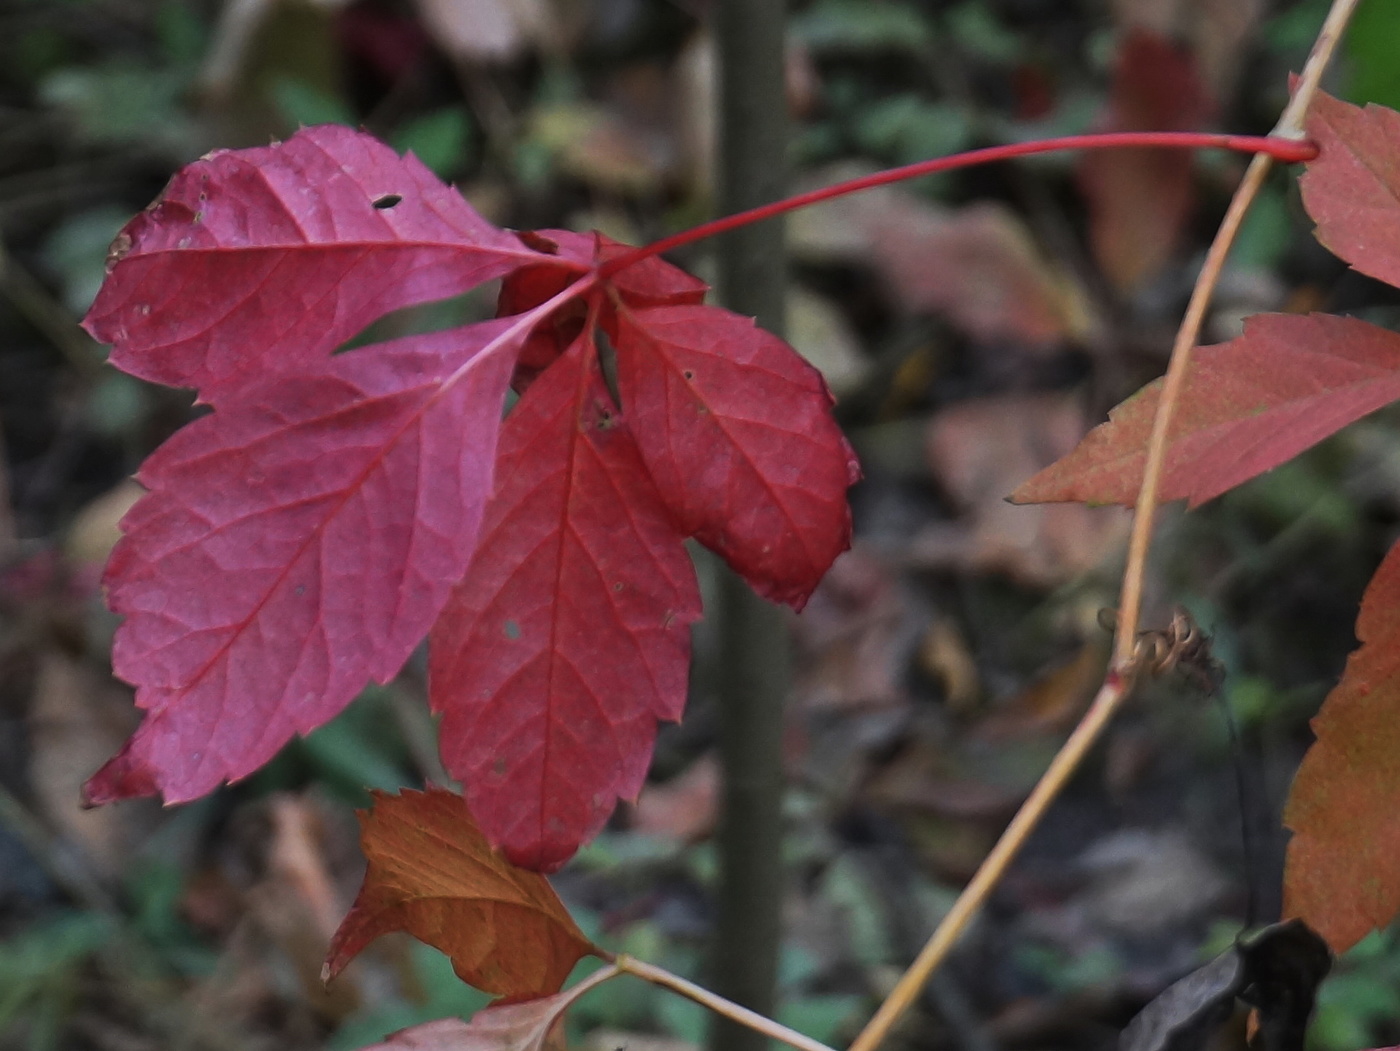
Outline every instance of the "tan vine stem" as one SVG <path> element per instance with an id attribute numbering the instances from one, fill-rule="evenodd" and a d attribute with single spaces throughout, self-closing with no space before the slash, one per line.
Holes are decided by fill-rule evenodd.
<path id="1" fill-rule="evenodd" d="M 745 1008 L 698 985 L 661 968 L 625 954 L 619 954 L 613 963 L 619 972 L 632 974 L 654 984 L 667 988 L 700 1004 L 721 1015 L 802 1051 L 835 1051 L 829 1046 L 806 1036 L 763 1015 Z"/>
<path id="2" fill-rule="evenodd" d="M 909 969 L 850 1047 L 850 1051 L 873 1051 L 912 1003 L 934 970 L 945 958 L 1023 844 L 1131 688 L 1134 672 L 1133 660 L 1146 560 L 1171 419 L 1204 315 L 1239 226 L 1273 161 L 1267 154 L 1256 154 L 1235 194 L 1209 250 L 1176 337 L 1150 440 L 1124 577 L 1113 662 L 1093 704 Z M 1293 96 L 1276 129 L 1276 134 L 1297 138 L 1302 132 L 1303 117 L 1358 0 L 1334 0 Z"/>
<path id="3" fill-rule="evenodd" d="M 1122 590 L 1114 651 L 1115 664 L 1121 668 L 1131 661 L 1140 614 L 1145 566 L 1151 539 L 1169 431 L 1191 358 L 1213 291 L 1241 223 L 1273 163 L 1271 155 L 1260 152 L 1253 157 L 1211 245 L 1177 333 L 1149 439 L 1144 475 L 1136 506 Z M 1304 115 L 1319 87 L 1321 78 L 1358 0 L 1334 0 L 1294 92 L 1273 133 L 1290 138 L 1302 137 Z"/>

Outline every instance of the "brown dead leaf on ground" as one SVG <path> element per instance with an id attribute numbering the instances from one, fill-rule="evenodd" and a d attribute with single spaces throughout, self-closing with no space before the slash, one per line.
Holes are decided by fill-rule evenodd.
<path id="1" fill-rule="evenodd" d="M 1070 452 L 1089 427 L 1076 394 L 1049 394 L 1011 394 L 958 403 L 933 416 L 926 432 L 926 452 L 935 476 L 963 511 L 964 523 L 928 527 L 911 540 L 906 556 L 913 565 L 1004 572 L 1027 584 L 1053 586 L 1101 564 L 1126 538 L 1130 517 L 1120 508 L 1091 508 L 1076 504 L 1037 505 L 1029 516 L 1021 513 L 1029 508 L 1008 504 L 1004 497 L 1035 472 Z"/>
<path id="2" fill-rule="evenodd" d="M 711 752 L 698 758 L 680 774 L 661 784 L 648 784 L 643 790 L 632 812 L 631 830 L 645 834 L 663 836 L 681 843 L 695 843 L 707 838 L 716 826 L 721 781 L 718 761 Z"/>
<path id="3" fill-rule="evenodd" d="M 39 668 L 29 707 L 29 782 L 39 809 L 49 823 L 80 846 L 87 860 L 102 875 L 113 878 L 125 870 L 138 834 L 151 820 L 155 807 L 142 803 L 84 810 L 79 805 L 82 783 L 128 736 L 137 722 L 128 690 L 80 659 L 50 647 L 39 656 Z"/>
<path id="4" fill-rule="evenodd" d="M 552 25 L 554 20 L 547 0 L 416 0 L 422 21 L 429 34 L 444 51 L 455 58 L 478 62 L 508 61 L 519 57 L 531 46 L 552 44 Z"/>
<path id="5" fill-rule="evenodd" d="M 928 627 L 919 646 L 918 658 L 921 669 L 942 685 L 945 706 L 952 712 L 962 714 L 972 711 L 977 705 L 981 695 L 981 684 L 979 671 L 965 636 L 954 618 L 939 615 Z"/>
<path id="6" fill-rule="evenodd" d="M 1088 151 L 1081 157 L 1077 174 L 1090 211 L 1090 240 L 1096 258 L 1109 281 L 1122 292 L 1132 292 L 1153 278 L 1174 255 L 1194 203 L 1194 156 L 1190 151 L 1146 148 Z M 1203 87 L 1193 57 L 1156 32 L 1140 28 L 1127 32 L 1119 46 L 1108 108 L 1100 122 L 1100 131 L 1198 131 L 1212 118 L 1215 107 Z"/>
<path id="7" fill-rule="evenodd" d="M 536 111 L 530 120 L 529 137 L 553 153 L 563 172 L 599 189 L 626 194 L 655 191 L 670 177 L 675 160 L 674 145 L 664 133 L 658 133 L 631 122 L 614 110 L 597 103 L 571 102 L 544 107 Z"/>
<path id="8" fill-rule="evenodd" d="M 982 341 L 1010 340 L 1042 353 L 1087 338 L 1095 326 L 1087 296 L 1064 269 L 1043 255 L 1021 218 L 997 202 L 978 202 L 951 210 L 895 188 L 882 188 L 824 203 L 796 213 L 791 219 L 794 256 L 813 262 L 868 261 L 888 284 L 897 303 L 907 311 L 943 313 L 959 328 Z M 846 166 L 829 170 L 822 182 L 831 182 L 860 173 Z"/>
<path id="9" fill-rule="evenodd" d="M 859 545 L 839 556 L 795 624 L 796 640 L 804 655 L 797 670 L 796 695 L 803 710 L 829 712 L 903 707 L 910 699 L 903 682 L 924 629 L 927 614 L 914 607 L 893 571 L 871 551 Z"/>
<path id="10" fill-rule="evenodd" d="M 269 940 L 278 947 L 295 972 L 303 1000 L 322 1016 L 339 1021 L 360 1006 L 361 997 L 357 982 L 352 980 L 326 987 L 319 978 L 326 949 L 348 907 L 350 897 L 337 886 L 328 856 L 333 851 L 331 819 L 338 816 L 314 797 L 284 793 L 267 802 L 271 836 L 267 847 L 265 875 L 244 895 L 249 913 Z"/>
<path id="11" fill-rule="evenodd" d="M 102 567 L 122 534 L 118 524 L 129 509 L 145 494 L 146 490 L 135 481 L 128 479 L 90 502 L 76 515 L 67 532 L 64 544 L 65 555 L 80 567 Z"/>
<path id="12" fill-rule="evenodd" d="M 1104 640 L 1097 640 L 1084 644 L 1073 659 L 1039 676 L 1016 694 L 995 706 L 994 710 L 977 724 L 973 732 L 978 739 L 989 743 L 1036 734 L 1063 732 L 1072 728 L 1088 706 L 1103 679 L 1108 652 L 1106 635 Z"/>
<path id="13" fill-rule="evenodd" d="M 1144 28 L 1165 38 L 1188 40 L 1203 80 L 1215 98 L 1226 98 L 1243 69 L 1243 50 L 1257 28 L 1265 7 L 1263 0 L 1113 0 L 1114 23 L 1125 29 Z"/>

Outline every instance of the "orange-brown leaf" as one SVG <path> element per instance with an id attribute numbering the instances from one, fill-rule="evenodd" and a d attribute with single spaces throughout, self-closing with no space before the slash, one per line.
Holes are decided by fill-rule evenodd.
<path id="1" fill-rule="evenodd" d="M 1259 315 L 1247 320 L 1243 335 L 1224 344 L 1200 348 L 1194 355 L 1173 420 L 1160 493 L 1163 502 L 1183 498 L 1196 506 L 1288 460 L 1357 419 L 1400 397 L 1400 335 L 1355 319 L 1317 314 L 1313 315 Z M 1147 442 L 1160 395 L 1161 380 L 1155 381 L 1111 411 L 1109 421 L 1091 431 L 1071 454 L 1040 472 L 1011 494 L 1012 502 L 1075 501 L 1131 505 L 1135 502 L 1142 478 Z"/>
<path id="2" fill-rule="evenodd" d="M 1375 928 L 1387 926 L 1400 910 L 1400 870 L 1394 862 L 1400 851 L 1400 677 L 1400 544 L 1392 548 L 1366 590 L 1355 630 L 1363 645 L 1350 656 L 1342 680 L 1329 694 L 1312 725 L 1316 740 L 1306 755 L 1293 784 L 1283 820 L 1295 832 L 1289 847 L 1284 878 L 1284 918 L 1300 917 L 1340 954 Z"/>
<path id="3" fill-rule="evenodd" d="M 361 813 L 362 846 L 369 865 L 359 896 L 332 942 L 324 972 L 331 978 L 374 938 L 395 930 L 403 930 L 449 955 L 459 978 L 510 1003 L 556 993 L 578 960 L 600 951 L 581 933 L 543 875 L 515 867 L 489 846 L 459 795 L 433 787 L 426 792 L 407 791 L 398 796 L 375 792 L 373 809 Z"/>
<path id="4" fill-rule="evenodd" d="M 592 987 L 592 983 L 585 982 L 558 994 L 515 1004 L 493 1006 L 479 1011 L 467 1022 L 455 1018 L 438 1020 L 399 1031 L 380 1044 L 367 1048 L 362 1051 L 548 1051 L 552 1044 L 549 1037 L 565 1011 L 580 993 Z"/>

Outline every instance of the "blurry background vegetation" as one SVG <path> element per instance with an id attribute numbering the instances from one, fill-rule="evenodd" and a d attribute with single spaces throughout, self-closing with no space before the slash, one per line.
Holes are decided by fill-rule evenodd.
<path id="1" fill-rule="evenodd" d="M 498 225 L 567 226 L 644 242 L 709 215 L 712 59 L 703 0 L 0 0 L 0 1049 L 352 1049 L 415 1021 L 475 1010 L 482 1002 L 432 949 L 386 938 L 326 993 L 319 960 L 361 874 L 352 809 L 374 788 L 441 780 L 419 661 L 246 782 L 169 813 L 143 802 L 80 813 L 77 788 L 133 728 L 129 689 L 111 679 L 98 579 L 141 459 L 190 416 L 189 398 L 118 375 L 76 323 L 102 280 L 107 243 L 180 165 L 211 149 L 261 144 L 318 121 L 356 124 L 417 155 Z M 1096 610 L 1113 603 L 1125 517 L 1111 510 L 1007 507 L 1000 498 L 1163 367 L 1171 332 L 1242 160 L 1051 156 L 836 203 L 793 218 L 789 337 L 826 374 L 868 477 L 854 493 L 858 539 L 794 628 L 804 655 L 790 713 L 784 1021 L 830 1043 L 849 1038 L 965 880 L 1089 699 L 1107 649 Z M 1137 1006 L 1236 932 L 1252 896 L 1261 922 L 1276 915 L 1283 843 L 1278 814 L 1316 706 L 1344 664 L 1360 592 L 1400 524 L 1400 448 L 1391 409 L 1167 528 L 1152 569 L 1153 620 L 1182 600 L 1214 634 L 1251 793 L 1240 813 L 1221 714 L 1186 682 L 1166 682 L 1135 703 L 1051 817 L 895 1045 L 933 1048 L 1108 1047 Z M 973 146 L 1114 126 L 1268 131 L 1327 6 L 1323 0 L 813 0 L 792 5 L 788 75 L 795 169 L 803 186 Z M 651 788 L 556 880 L 587 930 L 606 945 L 696 975 L 709 926 L 715 787 L 711 685 L 697 677 L 686 723 L 662 732 Z M 1214 341 L 1257 310 L 1341 310 L 1394 326 L 1400 293 L 1351 273 L 1312 242 L 1289 171 L 1272 180 L 1234 255 L 1209 327 Z M 1331 1051 L 1400 1041 L 1400 944 L 1391 932 L 1364 941 L 1324 988 L 1313 1046 Z M 699 1042 L 704 1022 L 694 1005 L 619 981 L 582 1001 L 569 1032 L 580 1047 L 682 1049 Z M 1346 98 L 1400 105 L 1400 4 L 1365 0 L 1329 88 Z M 476 294 L 385 319 L 373 335 L 434 328 L 490 314 L 491 295 Z M 1252 872 L 1242 860 L 1241 815 L 1257 849 Z M 703 248 L 677 261 L 705 275 Z"/>

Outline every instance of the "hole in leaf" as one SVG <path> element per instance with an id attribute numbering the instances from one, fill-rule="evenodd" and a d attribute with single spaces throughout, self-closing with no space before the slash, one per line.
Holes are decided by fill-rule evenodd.
<path id="1" fill-rule="evenodd" d="M 372 203 L 374 208 L 378 210 L 385 210 L 393 208 L 403 200 L 402 195 L 396 194 L 385 194 L 374 199 Z"/>

